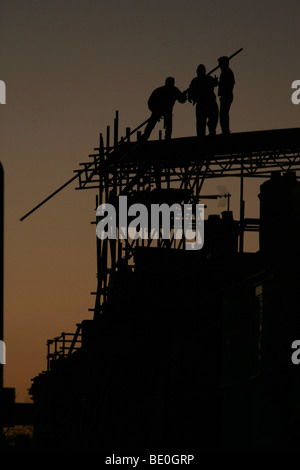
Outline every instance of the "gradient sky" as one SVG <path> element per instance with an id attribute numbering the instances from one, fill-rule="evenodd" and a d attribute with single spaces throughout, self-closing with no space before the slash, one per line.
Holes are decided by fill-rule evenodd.
<path id="1" fill-rule="evenodd" d="M 31 379 L 46 368 L 46 340 L 63 332 L 75 332 L 76 323 L 93 316 L 87 309 L 94 307 L 94 297 L 89 294 L 96 288 L 95 225 L 90 224 L 95 215 L 95 193 L 91 191 L 75 191 L 74 183 L 23 222 L 18 220 L 34 206 L 72 176 L 79 163 L 88 160 L 88 156 L 98 144 L 100 131 L 105 133 L 107 124 L 112 125 L 116 109 L 120 114 L 120 134 L 124 135 L 126 126 L 135 127 L 149 117 L 147 101 L 153 89 L 163 84 L 166 76 L 173 75 L 180 90 L 187 88 L 199 63 L 204 63 L 208 70 L 216 66 L 218 56 L 231 54 L 240 48 L 245 48 L 231 63 L 236 79 L 235 97 L 231 112 L 231 132 L 300 127 L 300 107 L 291 103 L 291 83 L 300 78 L 299 35 L 300 3 L 294 0 L 213 1 L 185 0 L 0 0 L 0 79 L 5 81 L 7 88 L 7 104 L 0 107 L 0 158 L 5 170 L 5 338 L 7 349 L 7 362 L 4 378 L 6 387 L 16 387 L 17 401 L 26 401 Z M 175 105 L 173 137 L 195 135 L 194 107 L 188 103 Z M 246 181 L 246 217 L 258 216 L 258 193 L 261 180 Z M 232 209 L 238 218 L 238 181 L 226 180 L 226 187 L 232 194 Z M 224 181 L 216 180 L 205 186 L 206 192 L 213 195 Z M 213 202 L 208 211 L 219 213 L 224 209 Z M 159 126 L 150 138 L 157 138 Z"/>

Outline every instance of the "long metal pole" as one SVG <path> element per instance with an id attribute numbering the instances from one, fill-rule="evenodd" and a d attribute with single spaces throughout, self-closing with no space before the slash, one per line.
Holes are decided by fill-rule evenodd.
<path id="1" fill-rule="evenodd" d="M 244 49 L 242 48 L 241 48 L 238 50 L 230 56 L 227 58 L 230 60 L 238 54 Z M 220 68 L 220 65 L 217 66 L 208 72 L 206 75 L 210 75 L 218 69 Z M 187 88 L 187 89 L 183 91 L 183 93 L 187 93 L 187 92 L 189 88 Z"/>
<path id="2" fill-rule="evenodd" d="M 90 167 L 94 164 L 94 161 L 86 165 L 86 166 L 83 170 L 78 172 L 75 176 L 70 179 L 55 191 L 42 201 L 36 206 L 22 217 L 21 216 L 20 221 L 22 221 L 34 212 L 40 207 L 53 197 L 72 182 L 79 177 L 79 175 L 83 173 Z M 125 137 L 127 138 L 134 133 L 148 122 L 149 118 L 148 119 L 138 126 Z M 109 151 L 105 153 L 109 153 Z"/>
<path id="3" fill-rule="evenodd" d="M 244 49 L 242 48 L 241 48 L 238 50 L 230 56 L 227 58 L 230 60 L 238 54 Z M 220 67 L 219 65 L 217 66 L 210 71 L 207 75 L 210 75 L 211 74 L 219 68 Z"/>

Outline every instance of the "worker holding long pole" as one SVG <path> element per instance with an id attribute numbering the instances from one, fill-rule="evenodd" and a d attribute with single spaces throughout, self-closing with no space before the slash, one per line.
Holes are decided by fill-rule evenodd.
<path id="1" fill-rule="evenodd" d="M 218 108 L 214 98 L 213 87 L 218 84 L 218 94 L 220 102 L 220 123 L 222 134 L 230 134 L 229 121 L 229 112 L 233 99 L 233 89 L 235 84 L 235 80 L 233 72 L 229 67 L 229 61 L 244 49 L 241 48 L 229 57 L 225 56 L 218 58 L 218 65 L 204 76 L 197 77 L 192 81 L 190 87 L 183 93 L 187 93 L 189 101 L 197 104 L 196 109 L 197 131 L 197 135 L 201 136 L 205 135 L 205 131 L 206 119 L 211 134 L 214 134 L 218 118 Z M 221 72 L 219 80 L 215 77 L 214 79 L 207 77 L 220 68 Z"/>
<path id="2" fill-rule="evenodd" d="M 233 90 L 235 83 L 235 79 L 234 75 L 232 71 L 229 67 L 230 60 L 241 52 L 244 48 L 241 48 L 238 50 L 229 57 L 225 56 L 218 58 L 218 66 L 211 70 L 209 73 L 210 74 L 214 72 L 219 68 L 221 69 L 221 73 L 219 79 L 219 83 L 218 94 L 220 102 L 220 123 L 222 134 L 230 134 L 230 122 L 229 113 L 230 109 L 233 99 Z"/>
<path id="3" fill-rule="evenodd" d="M 230 109 L 233 99 L 233 91 L 235 83 L 235 78 L 233 73 L 229 66 L 229 59 L 226 55 L 218 59 L 221 71 L 219 81 L 218 94 L 220 102 L 220 123 L 222 134 L 230 134 L 230 122 L 229 113 Z"/>

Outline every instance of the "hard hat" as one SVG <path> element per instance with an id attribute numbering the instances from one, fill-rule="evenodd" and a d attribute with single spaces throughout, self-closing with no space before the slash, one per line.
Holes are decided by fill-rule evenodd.
<path id="1" fill-rule="evenodd" d="M 165 81 L 165 85 L 170 86 L 174 86 L 175 83 L 175 79 L 172 77 L 167 77 Z"/>
<path id="2" fill-rule="evenodd" d="M 229 63 L 229 58 L 227 56 L 223 56 L 219 58 L 218 61 L 220 65 L 225 64 L 223 65 L 228 65 Z"/>
<path id="3" fill-rule="evenodd" d="M 201 73 L 205 74 L 206 72 L 206 68 L 203 64 L 199 64 L 201 65 L 198 65 L 197 69 L 197 73 Z"/>

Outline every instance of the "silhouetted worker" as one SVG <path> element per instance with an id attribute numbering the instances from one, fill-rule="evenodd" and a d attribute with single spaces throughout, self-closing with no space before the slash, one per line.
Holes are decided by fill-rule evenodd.
<path id="1" fill-rule="evenodd" d="M 234 75 L 232 71 L 229 67 L 229 58 L 225 56 L 218 58 L 218 62 L 221 70 L 221 74 L 219 80 L 219 84 L 218 95 L 220 99 L 220 122 L 222 133 L 226 134 L 230 133 L 229 120 L 229 112 L 233 98 L 233 89 L 235 84 L 235 80 Z"/>
<path id="2" fill-rule="evenodd" d="M 218 121 L 218 117 L 219 111 L 214 90 L 218 83 L 217 78 L 214 78 L 206 74 L 206 67 L 201 63 L 197 68 L 197 76 L 192 80 L 187 92 L 188 100 L 194 104 L 196 103 L 196 128 L 198 137 L 203 137 L 206 133 L 206 125 L 208 126 L 209 134 L 213 136 L 216 132 L 216 128 Z"/>
<path id="3" fill-rule="evenodd" d="M 172 130 L 172 113 L 175 102 L 177 100 L 181 103 L 186 103 L 186 95 L 179 90 L 175 85 L 175 79 L 172 77 L 167 77 L 165 81 L 165 85 L 154 90 L 151 95 L 148 101 L 148 107 L 152 113 L 147 124 L 143 136 L 143 140 L 147 140 L 149 137 L 156 124 L 162 117 L 164 118 L 165 138 L 167 140 L 171 138 Z"/>

